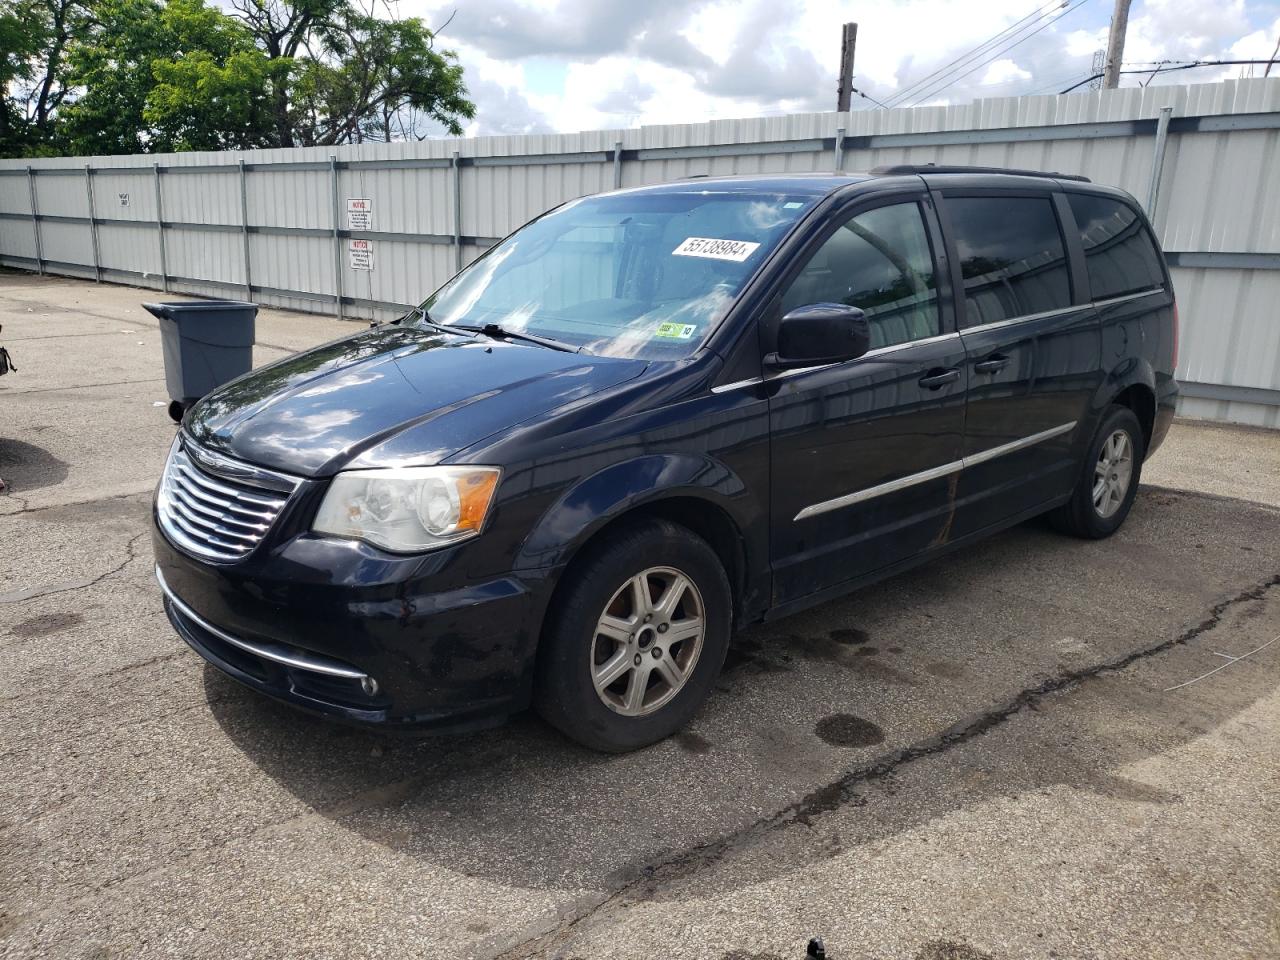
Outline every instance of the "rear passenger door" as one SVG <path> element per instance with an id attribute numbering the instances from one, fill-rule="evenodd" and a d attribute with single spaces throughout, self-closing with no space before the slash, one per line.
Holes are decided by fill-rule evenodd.
<path id="1" fill-rule="evenodd" d="M 965 350 L 969 384 L 961 479 L 954 535 L 960 536 L 1034 510 L 1073 488 L 1078 468 L 1076 444 L 1088 427 L 1087 407 L 1100 381 L 1100 327 L 1080 283 L 1081 261 L 1072 220 L 1064 195 L 1051 184 L 1042 188 L 983 190 L 942 187 L 937 205 L 951 255 L 960 331 Z"/>
<path id="2" fill-rule="evenodd" d="M 934 256 L 941 239 L 923 191 L 866 205 L 840 217 L 786 285 L 775 315 L 812 303 L 837 302 L 861 308 L 867 314 L 872 348 L 863 357 L 842 363 L 782 372 L 770 378 L 771 472 L 771 547 L 775 604 L 783 604 L 906 560 L 946 537 L 959 460 L 964 418 L 965 354 L 939 292 L 944 283 Z M 764 353 L 771 349 L 768 323 L 762 333 Z"/>

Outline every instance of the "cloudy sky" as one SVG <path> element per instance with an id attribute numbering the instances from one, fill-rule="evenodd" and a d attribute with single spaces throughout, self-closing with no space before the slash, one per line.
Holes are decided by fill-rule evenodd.
<path id="1" fill-rule="evenodd" d="M 458 52 L 479 114 L 468 134 L 560 132 L 834 109 L 841 23 L 859 22 L 854 85 L 882 102 L 893 102 L 918 81 L 1027 17 L 1010 40 L 905 97 L 904 103 L 957 103 L 983 97 L 1057 91 L 1091 73 L 1093 52 L 1104 47 L 1113 0 L 1053 0 L 1037 9 L 1034 0 L 879 0 L 869 3 L 811 0 L 393 0 L 399 16 L 420 16 L 433 28 L 450 19 L 438 43 Z M 1268 58 L 1280 37 L 1280 0 L 1134 0 L 1125 54 L 1126 67 L 1164 60 Z M 1155 82 L 1214 81 L 1250 68 L 1198 69 L 1157 77 Z M 876 109 L 870 100 L 857 100 L 854 108 Z M 1128 76 L 1125 85 L 1140 83 L 1146 76 Z"/>

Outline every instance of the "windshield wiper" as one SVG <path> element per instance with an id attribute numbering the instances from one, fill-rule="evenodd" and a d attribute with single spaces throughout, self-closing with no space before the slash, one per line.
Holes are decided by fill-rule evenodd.
<path id="1" fill-rule="evenodd" d="M 458 325 L 454 328 L 471 331 L 496 339 L 505 339 L 522 340 L 565 352 L 578 353 L 581 348 L 567 343 L 549 338 L 518 331 L 508 330 L 497 324 L 489 323 L 482 326 L 470 326 Z"/>
<path id="2" fill-rule="evenodd" d="M 419 306 L 412 309 L 408 315 L 400 320 L 408 319 L 411 317 L 416 317 L 417 321 L 423 325 L 435 330 L 446 333 L 456 333 L 460 330 L 471 328 L 465 328 L 441 324 L 431 319 L 427 311 L 424 307 Z"/>

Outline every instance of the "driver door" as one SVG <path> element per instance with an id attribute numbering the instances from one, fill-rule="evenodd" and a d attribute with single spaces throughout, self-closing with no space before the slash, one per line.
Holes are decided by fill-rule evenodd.
<path id="1" fill-rule="evenodd" d="M 771 381 L 771 544 L 775 604 L 781 605 L 891 566 L 947 541 L 962 453 L 967 370 L 964 347 L 954 329 L 940 235 L 924 191 L 885 199 L 840 218 L 783 291 L 779 316 L 809 303 L 836 302 L 861 308 L 868 318 L 872 345 L 865 356 L 839 364 L 782 372 Z"/>

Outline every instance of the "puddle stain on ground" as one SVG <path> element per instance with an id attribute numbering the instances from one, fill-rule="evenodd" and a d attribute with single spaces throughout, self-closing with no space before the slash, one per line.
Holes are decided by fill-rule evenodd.
<path id="1" fill-rule="evenodd" d="M 838 628 L 829 632 L 829 638 L 835 642 L 850 645 L 861 645 L 869 642 L 871 638 L 867 632 L 857 628 Z"/>
<path id="2" fill-rule="evenodd" d="M 684 751 L 694 754 L 704 754 L 709 752 L 713 746 L 712 742 L 692 731 L 683 731 L 676 734 L 674 738 L 676 742 Z"/>
<path id="3" fill-rule="evenodd" d="M 841 664 L 872 679 L 891 684 L 913 685 L 918 681 L 904 672 L 874 659 L 880 652 L 878 647 L 865 645 L 872 639 L 865 632 L 854 629 L 832 630 L 829 635 L 809 636 L 798 634 L 749 634 L 734 638 L 726 657 L 724 668 L 725 674 L 748 667 L 756 673 L 777 673 L 793 671 L 793 661 L 800 660 Z M 722 690 L 731 689 L 732 684 L 723 681 L 717 686 Z"/>
<path id="4" fill-rule="evenodd" d="M 916 960 L 994 960 L 993 955 L 978 949 L 966 943 L 943 940 L 933 940 L 924 944 L 916 955 Z"/>
<path id="5" fill-rule="evenodd" d="M 825 717 L 819 721 L 815 727 L 815 734 L 829 745 L 841 747 L 862 747 L 873 746 L 884 742 L 885 738 L 883 730 L 877 725 L 865 719 L 849 714 L 840 713 Z"/>
<path id="6" fill-rule="evenodd" d="M 66 630 L 77 625 L 83 621 L 83 617 L 80 613 L 66 612 L 58 612 L 41 615 L 22 621 L 10 629 L 10 633 L 14 636 L 22 638 L 35 638 L 49 636 Z"/>
<path id="7" fill-rule="evenodd" d="M 962 665 L 949 661 L 931 661 L 925 665 L 924 669 L 929 675 L 940 678 L 957 680 L 962 679 L 966 676 L 966 670 Z"/>

